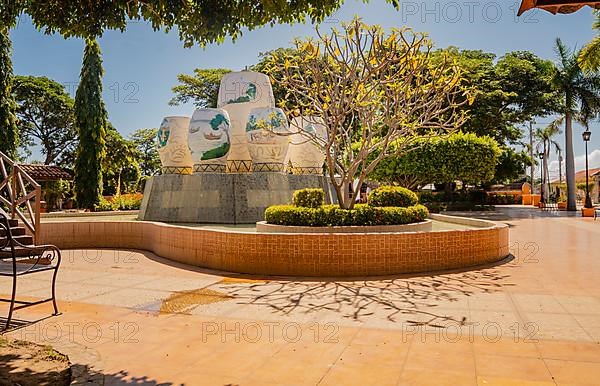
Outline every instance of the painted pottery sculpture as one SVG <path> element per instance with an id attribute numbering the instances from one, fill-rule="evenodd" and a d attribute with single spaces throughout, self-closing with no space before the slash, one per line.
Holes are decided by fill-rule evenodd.
<path id="1" fill-rule="evenodd" d="M 222 79 L 219 90 L 218 105 L 229 113 L 231 123 L 230 127 L 231 147 L 228 157 L 228 171 L 233 172 L 248 172 L 252 170 L 252 162 L 248 149 L 247 138 L 245 130 L 248 116 L 253 108 L 262 107 L 274 107 L 275 103 L 272 88 L 269 78 L 264 74 L 248 71 L 227 73 Z"/>
<path id="2" fill-rule="evenodd" d="M 291 132 L 297 133 L 290 136 L 290 145 L 288 153 L 288 159 L 293 174 L 323 174 L 323 164 L 325 159 L 325 155 L 321 147 L 317 145 L 318 141 L 325 141 L 327 137 L 327 131 L 323 121 L 320 117 L 312 116 L 300 116 L 293 119 L 290 126 Z M 303 131 L 306 134 L 299 134 Z"/>
<path id="3" fill-rule="evenodd" d="M 258 172 L 281 172 L 285 171 L 284 163 L 286 159 L 289 146 L 289 129 L 287 119 L 283 111 L 279 108 L 267 107 L 253 108 L 249 116 L 246 126 L 246 132 L 249 152 L 252 159 L 253 171 Z"/>
<path id="4" fill-rule="evenodd" d="M 227 160 L 227 171 L 232 172 L 250 172 L 252 169 L 252 163 L 248 148 L 247 138 L 245 131 L 245 127 L 251 107 L 245 104 L 232 104 L 223 106 L 223 110 L 228 112 L 230 119 L 230 132 L 231 146 Z"/>
<path id="5" fill-rule="evenodd" d="M 275 103 L 274 97 L 270 80 L 268 76 L 261 73 L 249 71 L 241 71 L 239 72 L 231 72 L 224 75 L 221 81 L 218 98 L 218 107 L 222 107 L 229 104 L 243 104 L 247 103 L 254 104 L 254 107 L 262 106 L 263 107 L 273 107 Z"/>
<path id="6" fill-rule="evenodd" d="M 193 164 L 190 150 L 188 146 L 188 133 L 190 118 L 182 116 L 171 116 L 164 118 L 159 129 L 157 141 L 159 156 L 161 161 L 163 174 L 191 174 Z"/>
<path id="7" fill-rule="evenodd" d="M 230 122 L 228 112 L 222 109 L 204 108 L 202 109 L 196 109 L 189 124 L 188 142 L 192 158 L 194 164 L 193 168 L 194 172 L 225 172 L 228 154 L 231 146 L 230 133 Z"/>

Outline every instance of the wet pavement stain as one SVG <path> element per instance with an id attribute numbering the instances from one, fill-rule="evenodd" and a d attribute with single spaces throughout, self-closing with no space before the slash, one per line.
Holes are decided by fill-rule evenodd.
<path id="1" fill-rule="evenodd" d="M 227 301 L 234 298 L 233 297 L 225 293 L 209 289 L 203 288 L 194 290 L 178 291 L 173 293 L 166 299 L 162 301 L 159 312 L 162 314 L 187 313 L 197 306 Z"/>

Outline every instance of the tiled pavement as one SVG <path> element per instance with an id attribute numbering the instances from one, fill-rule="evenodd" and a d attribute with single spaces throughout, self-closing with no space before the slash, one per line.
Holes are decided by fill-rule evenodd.
<path id="1" fill-rule="evenodd" d="M 58 293 L 62 314 L 10 332 L 11 337 L 47 343 L 69 355 L 77 370 L 96 384 L 175 385 L 352 385 L 447 385 L 552 385 L 600 385 L 600 220 L 553 216 L 537 217 L 517 209 L 505 209 L 502 219 L 510 223 L 513 260 L 494 267 L 435 275 L 340 281 L 238 277 L 195 269 L 171 263 L 146 252 L 102 250 L 65 251 L 64 264 L 59 276 Z M 19 294 L 32 298 L 46 295 L 47 280 L 31 277 L 19 282 Z M 18 319 L 31 321 L 47 316 L 51 308 L 45 305 L 17 312 Z M 8 281 L 2 280 L 0 292 L 7 292 Z"/>

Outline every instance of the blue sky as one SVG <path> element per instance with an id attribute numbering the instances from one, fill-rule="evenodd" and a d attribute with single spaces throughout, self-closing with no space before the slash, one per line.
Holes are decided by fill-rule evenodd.
<path id="1" fill-rule="evenodd" d="M 104 96 L 111 122 L 125 135 L 144 127 L 157 127 L 165 115 L 192 115 L 192 105 L 173 107 L 168 105 L 178 73 L 192 73 L 194 68 L 222 67 L 239 70 L 256 62 L 259 53 L 287 45 L 297 36 L 314 36 L 314 26 L 310 24 L 280 25 L 246 32 L 234 43 L 227 41 L 220 45 L 211 45 L 204 49 L 199 47 L 184 49 L 175 30 L 167 34 L 161 31 L 155 32 L 144 22 L 132 22 L 125 33 L 109 30 L 100 40 L 104 61 Z M 325 30 L 359 14 L 367 23 L 380 24 L 386 28 L 407 26 L 419 31 L 428 32 L 437 47 L 456 46 L 467 49 L 480 49 L 501 55 L 509 51 L 529 50 L 544 58 L 554 59 L 554 38 L 559 37 L 570 46 L 581 46 L 593 37 L 591 11 L 587 8 L 570 15 L 552 15 L 540 10 L 530 11 L 517 19 L 516 12 L 518 4 L 504 1 L 473 2 L 435 1 L 405 1 L 401 10 L 397 10 L 382 0 L 374 0 L 367 4 L 354 0 L 349 0 L 320 27 Z M 50 77 L 62 83 L 73 95 L 77 84 L 82 59 L 83 43 L 79 38 L 66 40 L 59 36 L 48 36 L 36 30 L 26 17 L 22 17 L 17 28 L 11 32 L 14 47 L 13 60 L 15 73 Z M 590 165 L 600 167 L 600 123 L 593 123 L 590 151 L 596 149 Z M 579 127 L 575 129 L 575 154 L 581 156 L 584 152 Z M 540 122 L 548 122 L 550 118 L 544 118 Z M 584 158 L 578 158 L 578 167 Z"/>

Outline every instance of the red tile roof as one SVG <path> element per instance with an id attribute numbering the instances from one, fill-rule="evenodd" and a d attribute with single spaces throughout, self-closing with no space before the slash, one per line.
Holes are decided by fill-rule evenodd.
<path id="1" fill-rule="evenodd" d="M 517 16 L 519 16 L 524 12 L 530 9 L 535 8 L 543 9 L 553 14 L 561 13 L 562 14 L 572 13 L 577 11 L 586 5 L 596 9 L 600 7 L 600 2 L 594 1 L 566 0 L 522 0 Z"/>
<path id="2" fill-rule="evenodd" d="M 585 170 L 581 170 L 577 172 L 576 171 L 575 178 L 576 183 L 585 183 L 586 178 L 585 175 Z M 600 175 L 600 168 L 590 168 L 589 171 L 589 176 L 590 178 L 595 175 Z M 559 179 L 554 179 L 556 180 L 551 181 L 551 183 L 559 183 Z M 563 174 L 563 182 L 565 182 L 565 177 Z"/>
<path id="3" fill-rule="evenodd" d="M 20 164 L 21 169 L 24 171 L 36 181 L 38 182 L 47 181 L 68 180 L 72 180 L 73 178 L 71 174 L 65 170 L 57 166 L 46 165 L 38 164 Z"/>

